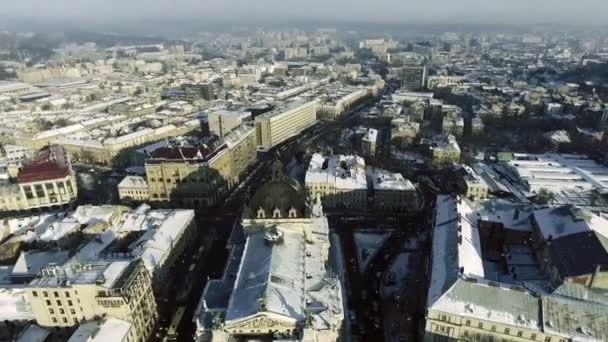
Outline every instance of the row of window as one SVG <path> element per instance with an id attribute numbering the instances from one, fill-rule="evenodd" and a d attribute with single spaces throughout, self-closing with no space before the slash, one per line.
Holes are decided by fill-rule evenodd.
<path id="1" fill-rule="evenodd" d="M 44 301 L 48 307 L 52 305 L 52 301 L 48 299 Z M 64 303 L 60 300 L 56 300 L 56 305 L 58 306 L 62 306 L 63 304 Z M 73 306 L 73 304 L 72 300 L 67 300 L 67 305 L 69 306 Z M 78 301 L 79 303 L 79 300 Z"/>
<path id="2" fill-rule="evenodd" d="M 67 181 L 64 186 L 64 182 L 49 183 L 45 183 L 43 188 L 43 184 L 37 184 L 33 186 L 25 185 L 23 188 L 26 198 L 27 199 L 41 198 L 45 198 L 47 193 L 49 197 L 57 194 L 55 191 L 55 185 L 57 185 L 58 193 L 62 195 L 66 194 L 66 186 L 68 194 L 73 194 L 74 192 L 72 185 L 70 181 Z M 46 193 L 44 192 L 46 188 Z"/>
<path id="3" fill-rule="evenodd" d="M 56 291 L 53 291 L 53 295 L 55 298 L 59 298 L 60 296 L 60 292 Z M 45 291 L 42 291 L 42 296 L 46 298 L 50 297 L 49 296 L 49 292 Z M 63 293 L 66 298 L 70 298 L 71 296 L 69 291 L 64 291 Z M 32 293 L 34 297 L 38 297 L 38 292 L 36 291 L 32 291 Z M 75 291 L 75 294 L 77 294 L 77 291 Z"/>

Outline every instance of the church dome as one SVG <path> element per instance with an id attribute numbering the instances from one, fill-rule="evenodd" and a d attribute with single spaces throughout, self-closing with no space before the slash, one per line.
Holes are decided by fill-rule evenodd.
<path id="1" fill-rule="evenodd" d="M 272 179 L 261 186 L 252 197 L 244 214 L 245 218 L 262 218 L 266 219 L 279 218 L 299 218 L 304 217 L 306 208 L 306 196 L 304 192 L 297 182 L 287 177 L 283 172 L 282 164 L 277 160 L 272 167 Z"/>

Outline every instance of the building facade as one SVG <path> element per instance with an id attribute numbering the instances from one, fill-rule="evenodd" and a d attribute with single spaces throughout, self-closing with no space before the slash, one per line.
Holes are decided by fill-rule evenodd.
<path id="1" fill-rule="evenodd" d="M 128 261 L 123 262 L 74 264 L 67 266 L 47 266 L 41 272 L 27 287 L 27 294 L 33 310 L 37 323 L 44 327 L 70 327 L 75 326 L 83 322 L 109 316 L 131 323 L 132 341 L 146 341 L 151 335 L 157 320 L 156 302 L 153 294 L 150 274 L 144 266 L 141 260 Z"/>
<path id="2" fill-rule="evenodd" d="M 306 103 L 293 103 L 284 108 L 279 108 L 255 118 L 256 134 L 256 138 L 257 144 L 260 149 L 268 150 L 290 138 L 299 134 L 304 130 L 312 126 L 317 122 L 317 118 L 316 114 L 319 103 L 317 99 Z"/>
<path id="3" fill-rule="evenodd" d="M 365 167 L 365 162 L 363 158 L 356 156 L 351 156 L 337 155 L 326 158 L 319 154 L 314 154 L 311 159 L 305 178 L 305 185 L 308 197 L 316 201 L 320 201 L 325 207 L 332 208 L 346 208 L 363 209 L 367 208 L 368 187 L 366 178 Z"/>
<path id="4" fill-rule="evenodd" d="M 196 341 L 223 342 L 244 339 L 252 339 L 268 341 L 305 341 L 332 342 L 340 340 L 344 315 L 343 293 L 341 280 L 333 270 L 337 262 L 330 252 L 329 227 L 320 205 L 309 205 L 305 199 L 305 193 L 282 173 L 276 162 L 271 181 L 261 186 L 251 199 L 244 211 L 240 227 L 245 235 L 244 241 L 231 246 L 230 258 L 222 278 L 209 280 L 195 313 Z"/>
<path id="5" fill-rule="evenodd" d="M 238 127 L 246 120 L 251 118 L 251 112 L 237 112 L 225 110 L 220 111 L 215 111 L 209 114 L 208 119 L 209 129 L 210 133 L 214 134 L 220 137 L 224 137 L 233 130 Z"/>
<path id="6" fill-rule="evenodd" d="M 252 163 L 256 155 L 255 133 L 252 127 L 243 126 L 216 143 L 197 147 L 186 147 L 164 148 L 155 151 L 151 158 L 146 161 L 146 173 L 150 197 L 151 201 L 167 202 L 172 201 L 191 207 L 209 207 L 213 206 L 226 196 L 231 189 L 237 184 L 245 168 Z"/>
<path id="7" fill-rule="evenodd" d="M 138 176 L 126 176 L 117 186 L 118 193 L 120 201 L 127 201 L 144 202 L 149 200 L 149 192 L 148 185 L 144 177 Z"/>
<path id="8" fill-rule="evenodd" d="M 62 206 L 71 203 L 77 198 L 78 192 L 75 174 L 68 155 L 61 146 L 53 145 L 44 148 L 34 155 L 32 159 L 25 162 L 17 174 L 16 178 L 0 187 L 0 211 L 14 211 L 38 208 Z"/>

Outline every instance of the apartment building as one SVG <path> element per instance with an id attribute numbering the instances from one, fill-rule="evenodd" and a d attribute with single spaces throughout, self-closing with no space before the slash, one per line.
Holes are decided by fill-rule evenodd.
<path id="1" fill-rule="evenodd" d="M 26 288 L 28 300 L 31 304 L 33 313 L 38 324 L 44 327 L 72 327 L 84 322 L 107 316 L 131 323 L 131 328 L 128 333 L 130 337 L 128 341 L 146 341 L 152 333 L 158 318 L 155 299 L 152 289 L 152 280 L 150 274 L 140 259 L 130 261 L 123 261 L 69 264 L 64 266 L 48 265 L 39 274 Z"/>
<path id="2" fill-rule="evenodd" d="M 308 196 L 313 200 L 321 200 L 324 206 L 331 208 L 343 207 L 348 208 L 358 208 L 363 209 L 367 207 L 367 203 L 368 187 L 366 178 L 365 163 L 363 158 L 356 156 L 351 156 L 337 155 L 326 158 L 319 154 L 314 154 L 310 162 L 305 178 L 305 184 Z"/>
<path id="3" fill-rule="evenodd" d="M 256 134 L 256 139 L 259 150 L 268 150 L 290 138 L 299 134 L 305 129 L 314 125 L 317 121 L 316 113 L 319 105 L 318 99 L 304 103 L 296 101 L 255 118 Z"/>
<path id="4" fill-rule="evenodd" d="M 174 200 L 181 205 L 193 207 L 208 207 L 213 206 L 223 199 L 232 188 L 237 185 L 244 170 L 255 159 L 256 149 L 254 129 L 248 126 L 243 126 L 228 135 L 222 140 L 218 139 L 205 145 L 194 147 L 169 147 L 159 149 L 153 153 L 151 158 L 146 161 L 146 173 L 150 200 L 165 202 Z"/>

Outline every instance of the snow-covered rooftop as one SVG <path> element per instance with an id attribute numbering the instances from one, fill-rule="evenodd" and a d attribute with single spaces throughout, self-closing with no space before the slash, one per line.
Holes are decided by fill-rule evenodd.
<path id="1" fill-rule="evenodd" d="M 337 155 L 325 158 L 319 154 L 314 154 L 311 160 L 305 179 L 305 184 L 324 183 L 330 185 L 334 185 L 336 190 L 367 190 L 367 183 L 365 171 L 365 163 L 364 159 L 358 156 L 351 155 L 347 156 L 343 155 Z"/>
<path id="2" fill-rule="evenodd" d="M 367 166 L 367 175 L 371 178 L 374 190 L 379 191 L 383 190 L 390 191 L 415 191 L 415 188 L 411 181 L 404 178 L 402 174 L 398 173 L 392 173 L 388 171 Z"/>
<path id="3" fill-rule="evenodd" d="M 126 341 L 131 327 L 131 323 L 115 318 L 108 318 L 102 321 L 91 321 L 81 324 L 75 332 L 73 333 L 68 342 L 94 342 L 117 341 Z"/>
<path id="4" fill-rule="evenodd" d="M 540 210 L 536 210 L 533 214 L 534 219 L 539 230 L 545 240 L 555 239 L 583 232 L 596 232 L 608 238 L 608 220 L 600 216 L 594 214 L 583 209 L 572 206 L 549 208 Z"/>
<path id="5" fill-rule="evenodd" d="M 539 155 L 531 154 L 520 154 L 516 153 L 513 160 L 509 161 L 508 164 L 519 178 L 528 186 L 530 192 L 537 192 L 543 188 L 555 192 L 570 190 L 584 191 L 593 189 L 603 192 L 608 192 L 608 167 L 599 164 L 584 155 L 560 154 L 543 154 Z"/>

